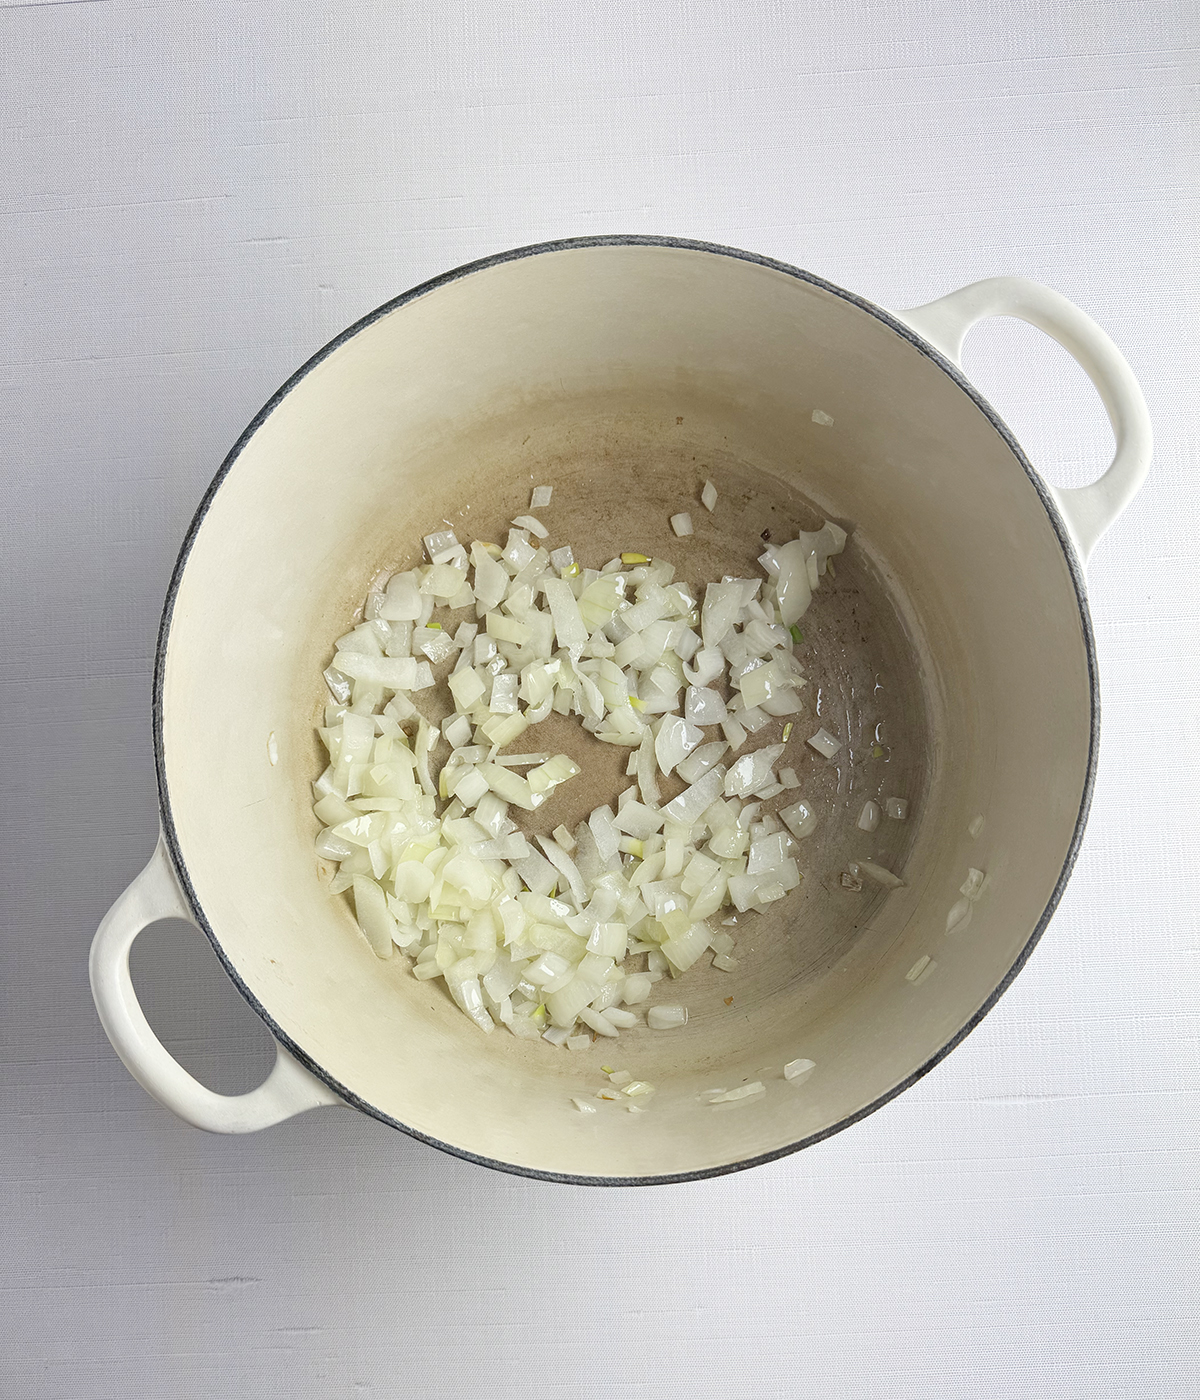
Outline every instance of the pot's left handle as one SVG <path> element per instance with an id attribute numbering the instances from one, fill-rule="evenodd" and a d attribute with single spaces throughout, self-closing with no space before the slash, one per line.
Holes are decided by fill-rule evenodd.
<path id="1" fill-rule="evenodd" d="M 230 1097 L 210 1090 L 188 1073 L 157 1038 L 138 1003 L 129 968 L 130 949 L 139 933 L 150 924 L 166 917 L 196 923 L 180 890 L 162 837 L 150 861 L 109 910 L 93 938 L 89 964 L 92 993 L 103 1028 L 117 1053 L 132 1075 L 155 1099 L 190 1124 L 213 1133 L 243 1133 L 256 1131 L 318 1106 L 345 1103 L 277 1043 L 275 1065 L 264 1083 L 249 1093 Z"/>

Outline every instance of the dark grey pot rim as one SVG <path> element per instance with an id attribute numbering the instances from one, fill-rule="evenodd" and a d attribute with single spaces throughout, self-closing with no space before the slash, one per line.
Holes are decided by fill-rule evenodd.
<path id="1" fill-rule="evenodd" d="M 153 742 L 163 835 L 186 899 L 228 975 L 280 1044 L 313 1074 L 350 1105 L 416 1139 L 466 1161 L 523 1177 L 568 1184 L 604 1186 L 666 1185 L 721 1176 L 771 1162 L 830 1137 L 874 1113 L 929 1073 L 982 1021 L 1024 966 L 1056 910 L 1077 858 L 1093 795 L 1098 753 L 1100 702 L 1095 646 L 1083 568 L 1054 499 L 1006 424 L 957 366 L 895 316 L 870 301 L 810 273 L 770 257 L 700 240 L 650 235 L 609 235 L 556 240 L 520 247 L 467 263 L 413 288 L 376 308 L 335 337 L 295 372 L 255 415 L 226 457 L 201 500 L 182 544 L 169 584 L 158 633 L 153 684 Z M 938 366 L 968 396 L 1008 446 L 1039 497 L 1063 551 L 1076 597 L 1086 652 L 1091 703 L 1089 747 L 1083 793 L 1066 858 L 1049 901 L 1012 966 L 981 1007 L 951 1038 L 904 1080 L 862 1108 L 826 1128 L 771 1151 L 731 1163 L 690 1171 L 640 1177 L 580 1175 L 531 1168 L 477 1154 L 425 1134 L 380 1110 L 334 1078 L 279 1026 L 229 961 L 198 900 L 179 843 L 165 771 L 163 731 L 163 693 L 168 635 L 181 579 L 191 551 L 212 502 L 249 440 L 286 396 L 296 389 L 310 372 L 347 341 L 384 316 L 437 289 L 497 265 L 548 253 L 612 246 L 641 246 L 679 249 L 761 265 L 832 294 L 881 321 Z"/>

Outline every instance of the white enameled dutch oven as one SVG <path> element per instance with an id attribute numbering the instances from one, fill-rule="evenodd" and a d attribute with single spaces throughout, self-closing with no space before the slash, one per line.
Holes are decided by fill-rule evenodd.
<path id="1" fill-rule="evenodd" d="M 1124 358 L 1094 322 L 1052 290 L 1017 277 L 991 278 L 914 310 L 894 314 L 795 268 L 733 249 L 665 238 L 615 237 L 558 242 L 502 254 L 449 273 L 381 307 L 316 354 L 266 405 L 229 454 L 199 507 L 170 583 L 156 656 L 154 729 L 162 836 L 152 860 L 103 920 L 91 952 L 92 987 L 103 1025 L 123 1062 L 150 1093 L 192 1124 L 221 1133 L 256 1130 L 318 1105 L 352 1105 L 418 1138 L 479 1163 L 549 1179 L 613 1185 L 678 1181 L 744 1168 L 801 1148 L 861 1119 L 926 1073 L 979 1022 L 1028 957 L 1060 898 L 1078 849 L 1094 780 L 1099 702 L 1083 564 L 1147 474 L 1152 436 L 1143 397 Z M 684 1030 L 628 1032 L 610 1051 L 573 1054 L 499 1033 L 486 1037 L 453 1008 L 439 982 L 417 982 L 399 957 L 377 960 L 314 859 L 310 783 L 323 766 L 313 731 L 325 699 L 320 673 L 376 572 L 414 558 L 421 536 L 448 519 L 466 537 L 493 538 L 538 483 L 554 485 L 553 537 L 597 565 L 624 547 L 664 554 L 692 581 L 752 570 L 764 530 L 781 539 L 827 515 L 851 530 L 835 581 L 806 618 L 810 704 L 847 745 L 832 764 L 800 747 L 795 760 L 824 820 L 803 851 L 800 896 L 739 935 L 739 971 L 693 970 L 672 996 L 692 1008 Z M 1112 466 L 1090 487 L 1049 487 L 958 367 L 963 334 L 983 317 L 1014 315 L 1048 332 L 1080 362 L 1103 397 L 1117 440 Z M 203 1088 L 165 1051 L 138 1007 L 128 957 L 139 930 L 166 916 L 196 923 L 279 1044 L 275 1069 L 257 1091 L 229 1098 Z M 659 1087 L 649 1112 L 581 1114 L 570 1099 L 599 1085 L 599 1059 L 613 1058 Z M 865 795 L 908 797 L 911 816 L 869 836 L 854 824 Z M 892 865 L 907 883 L 891 892 L 839 878 L 856 856 Z M 581 782 L 582 811 L 616 780 L 602 746 L 585 737 L 593 770 Z M 768 1092 L 722 1111 L 700 1103 L 698 1091 L 759 1080 Z M 967 927 L 946 931 L 969 868 L 989 877 Z M 677 541 L 666 520 L 691 504 L 697 535 Z M 784 1080 L 781 1065 L 802 1056 L 818 1066 L 803 1083 Z M 694 503 L 709 476 L 722 492 L 712 516 Z"/>

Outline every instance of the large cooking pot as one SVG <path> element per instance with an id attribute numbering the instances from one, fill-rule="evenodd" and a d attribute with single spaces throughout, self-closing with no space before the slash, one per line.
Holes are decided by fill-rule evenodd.
<path id="1" fill-rule="evenodd" d="M 199 507 L 171 579 L 156 656 L 154 726 L 162 837 L 152 860 L 103 920 L 91 951 L 92 986 L 102 1022 L 120 1057 L 150 1093 L 195 1126 L 228 1133 L 257 1129 L 318 1105 L 348 1105 L 473 1162 L 551 1179 L 613 1184 L 677 1181 L 744 1168 L 801 1148 L 855 1122 L 922 1077 L 980 1021 L 1026 960 L 1060 899 L 1081 839 L 1095 772 L 1099 699 L 1083 568 L 1091 548 L 1136 492 L 1148 469 L 1152 437 L 1143 397 L 1125 360 L 1093 321 L 1053 291 L 1020 278 L 991 278 L 914 310 L 893 314 L 806 272 L 734 249 L 660 237 L 568 240 L 505 253 L 451 272 L 380 307 L 317 354 L 265 406 L 230 452 Z M 478 1030 L 452 1007 L 439 983 L 417 982 L 399 958 L 377 960 L 317 868 L 309 783 L 321 766 L 313 730 L 325 698 L 319 674 L 376 571 L 413 561 L 420 537 L 448 519 L 467 537 L 492 537 L 542 482 L 554 484 L 553 535 L 598 565 L 624 546 L 670 556 L 693 582 L 751 568 L 764 528 L 781 538 L 828 515 L 852 532 L 834 583 L 807 618 L 810 697 L 848 746 L 833 764 L 799 749 L 796 766 L 825 816 L 802 854 L 803 892 L 739 934 L 739 971 L 693 970 L 673 995 L 693 1012 L 683 1031 L 639 1031 L 582 1054 Z M 990 315 L 1013 315 L 1039 327 L 1072 352 L 1103 395 L 1117 451 L 1104 476 L 1082 490 L 1049 487 L 958 366 L 964 332 Z M 276 1068 L 257 1091 L 230 1098 L 201 1087 L 158 1042 L 136 1002 L 127 957 L 139 930 L 164 916 L 196 923 L 278 1042 Z M 580 1114 L 570 1100 L 597 1088 L 602 1057 L 659 1086 L 649 1112 Z M 865 796 L 907 796 L 911 815 L 870 836 L 854 824 Z M 722 493 L 713 515 L 693 506 L 697 535 L 676 541 L 666 524 L 710 476 Z M 907 885 L 891 892 L 840 877 L 857 857 L 900 869 Z M 700 1090 L 759 1080 L 767 1092 L 717 1109 L 700 1101 Z M 590 779 L 575 800 L 587 807 L 616 777 L 587 736 Z M 964 927 L 960 890 L 972 867 L 988 877 Z M 799 1056 L 817 1062 L 808 1079 L 786 1081 L 780 1067 Z"/>

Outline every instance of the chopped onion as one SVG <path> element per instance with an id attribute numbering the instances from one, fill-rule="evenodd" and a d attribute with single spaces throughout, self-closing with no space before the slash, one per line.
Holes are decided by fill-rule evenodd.
<path id="1" fill-rule="evenodd" d="M 876 831 L 880 823 L 881 817 L 881 812 L 879 804 L 869 799 L 864 805 L 858 819 L 857 825 L 859 829 L 869 833 Z"/>
<path id="2" fill-rule="evenodd" d="M 782 754 L 784 745 L 771 745 L 743 756 L 730 767 L 724 781 L 724 792 L 726 796 L 745 797 L 767 781 L 774 764 Z"/>
<path id="3" fill-rule="evenodd" d="M 414 621 L 421 616 L 422 604 L 416 577 L 411 573 L 397 573 L 389 580 L 383 603 L 380 609 L 380 617 L 388 621 Z"/>
<path id="4" fill-rule="evenodd" d="M 808 1077 L 816 1067 L 815 1062 L 809 1059 L 797 1058 L 784 1065 L 783 1072 L 785 1079 L 791 1081 L 802 1081 Z"/>
<path id="5" fill-rule="evenodd" d="M 665 716 L 659 723 L 654 745 L 656 757 L 660 768 L 665 775 L 669 775 L 681 761 L 701 743 L 704 737 L 702 731 L 693 724 L 678 716 Z"/>
<path id="6" fill-rule="evenodd" d="M 618 813 L 613 823 L 616 829 L 643 841 L 662 829 L 664 818 L 664 811 L 652 809 L 635 800 L 630 800 Z"/>
<path id="7" fill-rule="evenodd" d="M 720 761 L 729 746 L 725 741 L 715 741 L 696 748 L 685 758 L 676 765 L 676 774 L 686 782 L 693 783 Z"/>
<path id="8" fill-rule="evenodd" d="M 964 931 L 969 925 L 973 916 L 974 902 L 963 896 L 951 908 L 946 919 L 945 932 L 950 936 Z"/>
<path id="9" fill-rule="evenodd" d="M 905 975 L 907 981 L 916 984 L 923 980 L 937 965 L 927 954 L 918 959 Z"/>
<path id="10" fill-rule="evenodd" d="M 547 538 L 550 532 L 537 518 L 531 515 L 522 515 L 513 520 L 512 525 L 528 531 L 539 539 Z"/>
<path id="11" fill-rule="evenodd" d="M 886 799 L 886 807 L 887 815 L 890 819 L 902 821 L 906 820 L 909 805 L 906 799 L 892 797 Z"/>
<path id="12" fill-rule="evenodd" d="M 625 978 L 622 989 L 622 999 L 626 1005 L 636 1005 L 648 1000 L 652 990 L 652 983 L 648 975 L 643 973 L 634 973 Z"/>
<path id="13" fill-rule="evenodd" d="M 826 758 L 831 758 L 841 750 L 842 742 L 822 727 L 805 742 L 816 751 Z"/>
<path id="14" fill-rule="evenodd" d="M 804 677 L 780 618 L 785 550 L 800 556 L 810 593 L 846 537 L 834 524 L 763 556 L 768 580 L 725 578 L 699 589 L 675 581 L 671 563 L 628 550 L 600 571 L 581 567 L 569 546 L 546 552 L 547 528 L 531 513 L 514 519 L 504 547 L 477 541 L 464 547 L 451 529 L 425 536 L 426 563 L 371 586 L 360 623 L 337 639 L 321 736 L 330 764 L 314 784 L 318 859 L 341 862 L 329 888 L 352 892 L 361 931 L 379 957 L 403 947 L 418 981 L 441 977 L 457 1006 L 485 1034 L 502 1024 L 515 1036 L 579 1050 L 642 1025 L 669 1030 L 687 1022 L 683 1006 L 643 1008 L 663 975 L 682 976 L 711 949 L 713 967 L 728 974 L 739 966 L 731 937 L 708 926 L 724 909 L 763 910 L 800 884 L 792 837 L 810 832 L 815 819 L 804 801 L 774 819 L 760 803 L 798 782 L 793 768 L 774 775 L 784 743 L 745 753 L 726 771 L 722 759 L 777 717 L 796 713 Z M 509 814 L 536 813 L 581 766 L 565 754 L 502 752 L 552 712 L 573 717 L 598 741 L 629 747 L 630 785 L 572 829 L 552 818 L 530 838 Z M 434 726 L 410 697 L 444 683 L 449 695 Z M 659 770 L 688 785 L 660 809 Z M 550 487 L 533 489 L 530 512 L 549 504 Z M 677 534 L 692 533 L 692 518 L 683 512 L 672 521 Z M 725 739 L 705 743 L 704 728 L 718 725 Z M 701 499 L 712 511 L 717 493 L 707 482 Z M 626 959 L 643 954 L 648 970 L 633 971 Z M 631 1080 L 625 1092 L 647 1094 L 654 1088 Z M 471 619 L 449 616 L 474 604 Z"/>
<path id="15" fill-rule="evenodd" d="M 543 508 L 549 505 L 551 501 L 553 488 L 549 486 L 543 485 L 534 487 L 531 496 L 530 509 L 535 510 Z"/>
<path id="16" fill-rule="evenodd" d="M 979 899 L 987 884 L 987 878 L 984 872 L 974 868 L 970 868 L 966 880 L 960 890 L 962 896 L 973 903 Z"/>
<path id="17" fill-rule="evenodd" d="M 690 827 L 722 792 L 725 776 L 724 766 L 718 764 L 663 808 L 663 814 L 668 819 Z"/>
<path id="18" fill-rule="evenodd" d="M 711 1105 L 734 1102 L 765 1093 L 765 1087 L 759 1080 L 732 1090 L 715 1090 L 705 1091 L 704 1101 Z"/>
<path id="19" fill-rule="evenodd" d="M 891 889 L 904 887 L 905 882 L 890 871 L 868 860 L 856 860 L 851 867 L 852 872 L 864 875 L 887 888 Z"/>
<path id="20" fill-rule="evenodd" d="M 701 493 L 701 500 L 706 509 L 710 512 L 714 511 L 718 498 L 718 492 L 711 480 L 706 480 Z"/>
<path id="21" fill-rule="evenodd" d="M 834 422 L 833 417 L 819 409 L 814 409 L 812 413 L 812 421 L 823 426 L 832 426 Z"/>
<path id="22" fill-rule="evenodd" d="M 685 695 L 685 717 L 690 725 L 705 726 L 723 723 L 728 717 L 725 702 L 716 690 L 689 685 Z"/>
<path id="23" fill-rule="evenodd" d="M 675 535 L 681 537 L 693 535 L 693 524 L 690 514 L 682 512 L 671 516 L 670 523 Z"/>
<path id="24" fill-rule="evenodd" d="M 588 643 L 589 634 L 568 581 L 546 577 L 542 584 L 549 604 L 559 645 L 569 652 L 578 652 Z"/>
<path id="25" fill-rule="evenodd" d="M 984 815 L 980 814 L 975 816 L 969 824 L 968 829 L 969 835 L 973 838 L 977 838 L 981 833 L 985 823 Z"/>

